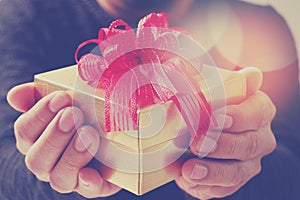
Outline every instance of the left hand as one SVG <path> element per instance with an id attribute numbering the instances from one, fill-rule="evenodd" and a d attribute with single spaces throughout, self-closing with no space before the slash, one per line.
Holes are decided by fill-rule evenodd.
<path id="1" fill-rule="evenodd" d="M 33 83 L 28 83 L 14 87 L 8 94 L 8 101 L 12 107 L 19 111 L 24 112 L 16 121 L 14 126 L 15 132 L 16 144 L 19 151 L 25 155 L 25 162 L 27 167 L 38 179 L 49 183 L 54 190 L 61 193 L 68 193 L 75 191 L 79 194 L 87 198 L 103 197 L 112 195 L 118 192 L 121 188 L 104 180 L 97 168 L 93 168 L 90 164 L 100 145 L 99 134 L 96 129 L 89 125 L 84 123 L 84 117 L 82 111 L 78 108 L 72 105 L 72 98 L 66 92 L 60 91 L 52 93 L 42 98 L 37 103 L 35 98 L 36 94 L 36 89 Z"/>
<path id="2" fill-rule="evenodd" d="M 261 171 L 261 159 L 266 155 L 272 152 L 276 146 L 276 141 L 270 126 L 275 114 L 275 107 L 267 95 L 259 91 L 248 97 L 245 101 L 238 105 L 231 105 L 227 106 L 225 121 L 223 130 L 215 146 L 211 152 L 207 154 L 206 158 L 214 158 L 212 159 L 203 159 L 193 158 L 184 163 L 182 170 L 182 175 L 175 180 L 179 187 L 194 197 L 202 199 L 219 198 L 231 195 Z M 197 147 L 201 146 L 203 139 L 201 137 L 194 140 L 190 147 L 193 154 L 198 155 L 204 152 L 198 152 Z"/>

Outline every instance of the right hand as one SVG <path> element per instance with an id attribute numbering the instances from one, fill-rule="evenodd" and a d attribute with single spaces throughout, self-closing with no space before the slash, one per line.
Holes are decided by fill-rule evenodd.
<path id="1" fill-rule="evenodd" d="M 104 180 L 96 169 L 87 166 L 99 148 L 99 136 L 97 130 L 90 126 L 84 124 L 84 118 L 83 114 L 79 108 L 71 106 L 72 102 L 71 98 L 67 93 L 62 91 L 52 93 L 35 103 L 35 88 L 33 83 L 28 83 L 14 87 L 8 94 L 7 98 L 10 105 L 15 109 L 23 113 L 16 121 L 14 127 L 17 147 L 20 152 L 25 155 L 25 161 L 26 165 L 30 171 L 35 174 L 37 178 L 43 181 L 50 182 L 51 187 L 55 190 L 61 193 L 67 193 L 76 191 L 83 196 L 90 198 L 108 196 L 114 194 L 120 190 L 120 188 Z"/>

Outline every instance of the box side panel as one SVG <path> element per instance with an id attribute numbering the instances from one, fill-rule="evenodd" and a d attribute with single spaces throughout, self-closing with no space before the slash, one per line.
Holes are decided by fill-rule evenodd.
<path id="1" fill-rule="evenodd" d="M 141 194 L 141 185 L 140 162 L 140 152 L 129 147 L 112 141 L 101 137 L 100 142 L 100 147 L 98 152 L 96 156 L 99 162 L 99 170 L 105 179 L 112 183 L 125 189 L 137 195 Z"/>
<path id="2" fill-rule="evenodd" d="M 125 145 L 135 150 L 139 149 L 138 148 L 138 141 L 137 137 L 132 137 L 137 135 L 137 130 L 128 131 L 126 132 L 122 131 L 110 132 L 104 134 L 105 121 L 104 116 L 104 102 L 102 97 L 104 96 L 103 90 L 98 89 L 88 86 L 85 82 L 78 78 L 76 66 L 72 66 L 36 75 L 34 80 L 37 91 L 37 100 L 44 96 L 52 92 L 59 90 L 64 90 L 69 92 L 73 97 L 73 104 L 81 108 L 85 115 L 85 121 L 94 126 L 98 128 L 103 135 L 102 136 L 108 139 L 119 143 Z"/>
<path id="3" fill-rule="evenodd" d="M 149 172 L 161 169 L 171 164 L 180 158 L 186 151 L 189 147 L 190 135 L 191 134 L 187 133 L 186 134 L 169 141 L 144 149 L 140 151 L 140 172 L 143 173 Z"/>
<path id="4" fill-rule="evenodd" d="M 189 145 L 190 137 L 189 133 L 188 133 L 169 141 L 141 150 L 140 155 L 140 194 L 143 194 L 154 189 L 163 185 L 173 180 L 179 176 L 181 172 L 181 167 L 182 163 L 187 157 L 187 153 Z"/>
<path id="5" fill-rule="evenodd" d="M 136 173 L 128 173 L 116 170 L 111 168 L 104 165 L 101 165 L 100 170 L 102 175 L 104 179 L 116 185 L 133 193 L 137 195 L 140 195 L 139 188 L 139 177 L 140 175 Z"/>
<path id="6" fill-rule="evenodd" d="M 194 156 L 188 149 L 181 157 L 171 164 L 162 169 L 150 172 L 142 173 L 141 174 L 142 178 L 140 195 L 142 195 L 165 184 L 170 182 L 174 180 L 181 175 L 181 168 L 184 162 L 191 158 L 195 157 Z"/>
<path id="7" fill-rule="evenodd" d="M 142 151 L 153 146 L 158 145 L 171 140 L 184 134 L 188 132 L 187 126 L 180 113 L 173 101 L 170 101 L 166 103 L 161 105 L 155 105 L 151 107 L 145 112 L 139 112 L 139 129 L 140 147 Z"/>
<path id="8" fill-rule="evenodd" d="M 106 138 L 101 137 L 100 140 L 100 146 L 98 152 L 95 156 L 101 163 L 109 167 L 117 170 L 126 172 L 131 173 L 139 173 L 140 171 L 139 165 L 140 159 L 140 153 L 127 146 L 116 143 L 110 140 L 104 139 Z"/>
<path id="9" fill-rule="evenodd" d="M 142 195 L 159 187 L 172 181 L 177 178 L 180 174 L 181 164 L 178 162 L 174 162 L 174 163 L 163 169 L 157 170 L 152 172 L 144 173 L 141 174 L 141 179 L 142 181 L 140 187 L 140 191 L 139 195 Z"/>

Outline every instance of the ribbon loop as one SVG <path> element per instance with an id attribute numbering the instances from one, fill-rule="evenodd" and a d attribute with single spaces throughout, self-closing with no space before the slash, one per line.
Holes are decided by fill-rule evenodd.
<path id="1" fill-rule="evenodd" d="M 137 111 L 158 101 L 163 102 L 173 100 L 180 111 L 192 135 L 197 137 L 208 129 L 211 117 L 211 108 L 201 91 L 198 85 L 191 77 L 191 73 L 188 67 L 182 62 L 178 62 L 171 59 L 179 57 L 169 52 L 177 52 L 180 45 L 178 37 L 179 33 L 173 28 L 169 28 L 168 20 L 165 13 L 153 13 L 143 18 L 139 21 L 136 34 L 133 30 L 126 22 L 119 20 L 112 22 L 109 28 L 101 28 L 98 34 L 98 39 L 93 40 L 89 40 L 81 44 L 76 51 L 75 56 L 80 77 L 94 87 L 105 89 L 105 104 L 104 102 L 105 128 L 105 132 L 116 131 L 134 130 L 138 128 L 138 120 Z M 91 43 L 95 43 L 99 46 L 102 56 L 90 54 L 83 55 L 78 62 L 78 51 L 84 46 Z"/>
<path id="2" fill-rule="evenodd" d="M 75 57 L 74 55 L 76 63 L 79 63 L 78 56 L 79 52 L 83 47 L 93 43 L 98 45 L 99 44 L 101 43 L 101 40 L 95 39 L 90 39 L 92 40 L 88 40 L 81 43 L 77 48 L 75 52 Z"/>

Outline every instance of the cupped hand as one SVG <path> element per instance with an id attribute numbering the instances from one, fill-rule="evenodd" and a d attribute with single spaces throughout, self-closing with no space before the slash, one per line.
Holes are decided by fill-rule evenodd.
<path id="1" fill-rule="evenodd" d="M 217 140 L 202 137 L 194 139 L 190 147 L 191 151 L 198 156 L 206 155 L 205 158 L 194 158 L 186 161 L 182 167 L 182 175 L 175 180 L 180 188 L 196 198 L 203 199 L 220 198 L 228 196 L 232 194 L 260 172 L 261 168 L 261 159 L 275 149 L 276 145 L 276 141 L 270 126 L 275 113 L 275 107 L 267 95 L 259 91 L 248 97 L 245 101 L 238 105 L 228 105 L 226 108 L 226 115 L 216 116 L 219 117 L 224 117 L 225 120 L 222 132 Z M 205 145 L 203 141 L 209 141 L 209 145 L 214 146 L 210 152 L 204 152 L 202 147 Z"/>
<path id="2" fill-rule="evenodd" d="M 41 99 L 37 103 L 35 100 L 35 88 L 33 83 L 30 83 L 17 86 L 10 91 L 7 96 L 9 104 L 18 111 L 24 112 L 16 121 L 14 127 L 17 147 L 20 152 L 25 155 L 25 161 L 26 165 L 30 171 L 35 174 L 37 178 L 43 181 L 50 182 L 51 187 L 58 192 L 65 193 L 76 191 L 83 196 L 90 198 L 95 197 L 108 196 L 118 192 L 120 188 L 104 180 L 96 169 L 91 168 L 87 166 L 99 148 L 99 136 L 97 130 L 90 126 L 84 124 L 84 118 L 83 114 L 79 108 L 72 106 L 72 98 L 65 92 L 61 91 L 52 93 Z"/>

